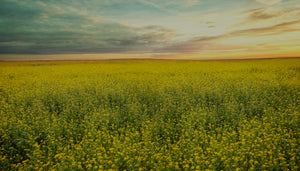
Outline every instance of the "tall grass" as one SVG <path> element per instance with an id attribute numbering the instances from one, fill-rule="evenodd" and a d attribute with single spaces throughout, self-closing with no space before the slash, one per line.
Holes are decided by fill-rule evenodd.
<path id="1" fill-rule="evenodd" d="M 0 63 L 0 166 L 0 170 L 29 169 L 39 169 L 72 170 L 76 169 L 97 170 L 205 170 L 298 170 L 300 163 L 300 125 L 299 121 L 300 59 L 281 59 L 279 60 L 199 62 L 193 61 L 112 61 L 90 62 L 44 62 Z"/>

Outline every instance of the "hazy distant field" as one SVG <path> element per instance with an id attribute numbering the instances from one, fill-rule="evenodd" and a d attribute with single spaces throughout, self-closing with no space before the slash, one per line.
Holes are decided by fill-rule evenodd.
<path id="1" fill-rule="evenodd" d="M 300 59 L 276 59 L 278 60 L 220 61 L 110 61 L 88 62 L 46 62 L 0 63 L 0 170 L 19 169 L 48 169 L 72 170 L 77 169 L 98 170 L 202 170 L 206 169 L 219 170 L 299 170 L 300 160 Z"/>

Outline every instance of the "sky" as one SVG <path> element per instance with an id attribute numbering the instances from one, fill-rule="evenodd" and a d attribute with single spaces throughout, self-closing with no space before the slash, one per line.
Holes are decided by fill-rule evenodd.
<path id="1" fill-rule="evenodd" d="M 66 1 L 58 0 L 0 0 L 0 59 L 86 59 L 127 58 L 197 59 L 216 58 L 247 58 L 282 57 L 295 57 L 300 56 L 300 5 L 299 0 L 83 0 L 70 0 Z"/>

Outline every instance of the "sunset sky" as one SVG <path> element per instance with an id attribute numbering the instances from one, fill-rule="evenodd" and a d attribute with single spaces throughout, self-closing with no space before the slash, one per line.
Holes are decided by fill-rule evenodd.
<path id="1" fill-rule="evenodd" d="M 70 1 L 54 0 L 41 1 L 35 0 L 0 0 L 0 59 L 67 59 L 122 58 L 158 58 L 173 59 L 230 58 L 291 57 L 300 56 L 300 5 L 299 0 L 83 0 L 74 0 Z"/>

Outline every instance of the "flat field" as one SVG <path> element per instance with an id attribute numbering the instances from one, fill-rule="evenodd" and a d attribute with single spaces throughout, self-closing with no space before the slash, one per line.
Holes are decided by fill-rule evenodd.
<path id="1" fill-rule="evenodd" d="M 34 169 L 55 170 L 182 170 L 299 170 L 300 160 L 300 59 L 275 59 L 269 60 L 212 61 L 122 61 L 56 62 L 0 62 L 0 170 Z"/>

